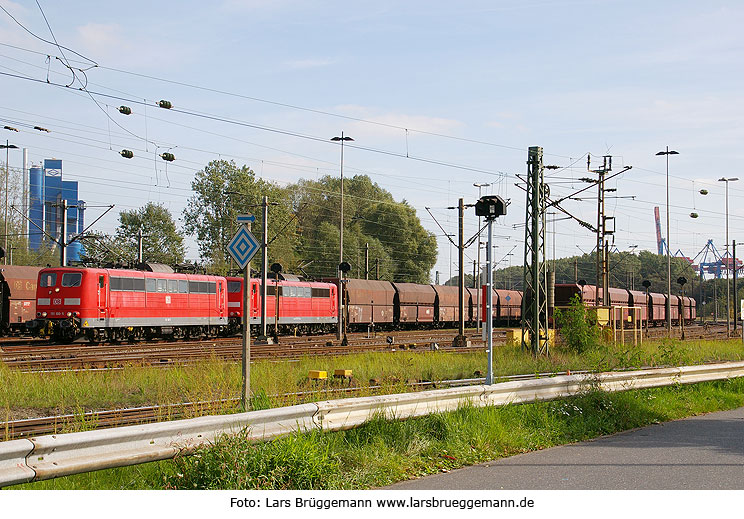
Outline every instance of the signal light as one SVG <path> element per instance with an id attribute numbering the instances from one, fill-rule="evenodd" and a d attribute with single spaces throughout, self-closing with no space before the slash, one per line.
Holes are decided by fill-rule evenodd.
<path id="1" fill-rule="evenodd" d="M 131 115 L 132 112 L 130 107 L 122 105 L 122 106 L 119 107 L 119 112 L 124 115 Z"/>
<path id="2" fill-rule="evenodd" d="M 121 156 L 125 158 L 129 159 L 133 158 L 134 155 L 132 151 L 131 150 L 123 149 L 120 153 Z"/>
<path id="3" fill-rule="evenodd" d="M 170 101 L 164 100 L 160 100 L 158 104 L 159 107 L 166 109 L 170 109 L 172 108 L 172 104 Z"/>
<path id="4" fill-rule="evenodd" d="M 176 159 L 175 158 L 174 154 L 167 152 L 166 152 L 161 155 L 161 158 L 166 161 L 173 161 Z"/>

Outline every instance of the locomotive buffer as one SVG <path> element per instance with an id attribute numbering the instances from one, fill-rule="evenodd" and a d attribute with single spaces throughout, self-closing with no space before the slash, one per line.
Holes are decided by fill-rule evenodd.
<path id="1" fill-rule="evenodd" d="M 242 404 L 244 410 L 248 410 L 250 399 L 250 315 L 251 301 L 250 278 L 250 261 L 259 248 L 260 244 L 250 230 L 250 226 L 255 220 L 255 216 L 248 214 L 237 215 L 237 221 L 241 226 L 227 247 L 230 254 L 236 262 L 244 271 L 243 294 L 243 320 L 242 353 Z"/>

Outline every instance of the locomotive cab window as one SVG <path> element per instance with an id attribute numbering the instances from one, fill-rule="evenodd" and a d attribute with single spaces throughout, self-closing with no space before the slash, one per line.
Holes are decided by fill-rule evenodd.
<path id="1" fill-rule="evenodd" d="M 61 287 L 80 287 L 82 278 L 82 273 L 77 273 L 63 273 L 61 280 Z"/>
<path id="2" fill-rule="evenodd" d="M 312 297 L 319 297 L 326 298 L 330 297 L 330 289 L 312 288 Z"/>
<path id="3" fill-rule="evenodd" d="M 40 287 L 52 287 L 56 285 L 57 273 L 46 273 L 41 276 L 40 281 Z"/>
<path id="4" fill-rule="evenodd" d="M 228 292 L 231 293 L 239 293 L 241 290 L 241 283 L 238 281 L 228 281 Z"/>

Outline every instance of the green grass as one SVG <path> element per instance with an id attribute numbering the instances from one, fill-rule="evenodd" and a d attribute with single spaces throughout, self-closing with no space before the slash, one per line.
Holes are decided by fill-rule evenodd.
<path id="1" fill-rule="evenodd" d="M 229 363 L 213 360 L 189 365 L 164 368 L 133 366 L 121 370 L 48 373 L 21 373 L 0 364 L 0 421 L 35 416 L 82 413 L 93 410 L 237 398 L 240 390 L 240 367 L 238 363 Z M 469 378 L 486 373 L 485 355 L 482 351 L 461 353 L 430 352 L 422 353 L 400 351 L 392 353 L 373 353 L 353 355 L 305 358 L 294 361 L 273 362 L 266 360 L 256 361 L 251 368 L 251 386 L 256 397 L 253 402 L 260 408 L 294 404 L 301 401 L 344 397 L 340 394 L 328 394 L 324 389 L 341 386 L 339 382 L 311 383 L 307 378 L 308 370 L 319 369 L 332 373 L 334 369 L 353 369 L 355 386 L 367 386 L 372 378 L 383 386 L 386 392 L 409 391 L 405 384 L 409 379 L 418 381 Z M 554 348 L 550 356 L 534 358 L 516 348 L 496 347 L 494 354 L 494 367 L 496 376 L 516 374 L 588 369 L 596 371 L 643 366 L 693 364 L 708 361 L 743 360 L 744 350 L 738 340 L 684 342 L 663 340 L 644 343 L 643 347 L 600 345 L 580 356 Z M 90 424 L 79 421 L 63 430 L 80 430 L 89 428 Z M 276 398 L 272 396 L 304 391 L 309 394 L 288 398 Z M 234 404 L 225 404 L 221 412 L 234 412 L 238 410 Z M 0 430 L 0 438 L 4 438 L 4 431 Z"/>
<path id="2" fill-rule="evenodd" d="M 731 380 L 617 393 L 589 392 L 569 399 L 497 408 L 464 407 L 455 412 L 436 414 L 400 422 L 375 419 L 356 429 L 331 433 L 317 431 L 289 436 L 264 443 L 249 442 L 244 436 L 224 437 L 213 446 L 199 450 L 195 455 L 139 466 L 107 470 L 14 487 L 34 489 L 134 489 L 157 488 L 200 489 L 360 489 L 377 487 L 408 479 L 515 454 L 588 439 L 637 427 L 708 412 L 734 408 L 744 405 L 744 378 Z"/>

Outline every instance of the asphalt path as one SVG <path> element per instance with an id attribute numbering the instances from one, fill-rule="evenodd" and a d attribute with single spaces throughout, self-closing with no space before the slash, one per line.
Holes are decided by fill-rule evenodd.
<path id="1" fill-rule="evenodd" d="M 744 490 L 744 407 L 655 425 L 600 438 L 594 440 L 527 453 L 449 472 L 399 483 L 387 488 L 394 489 L 426 490 L 545 489 L 605 490 L 730 489 Z"/>

